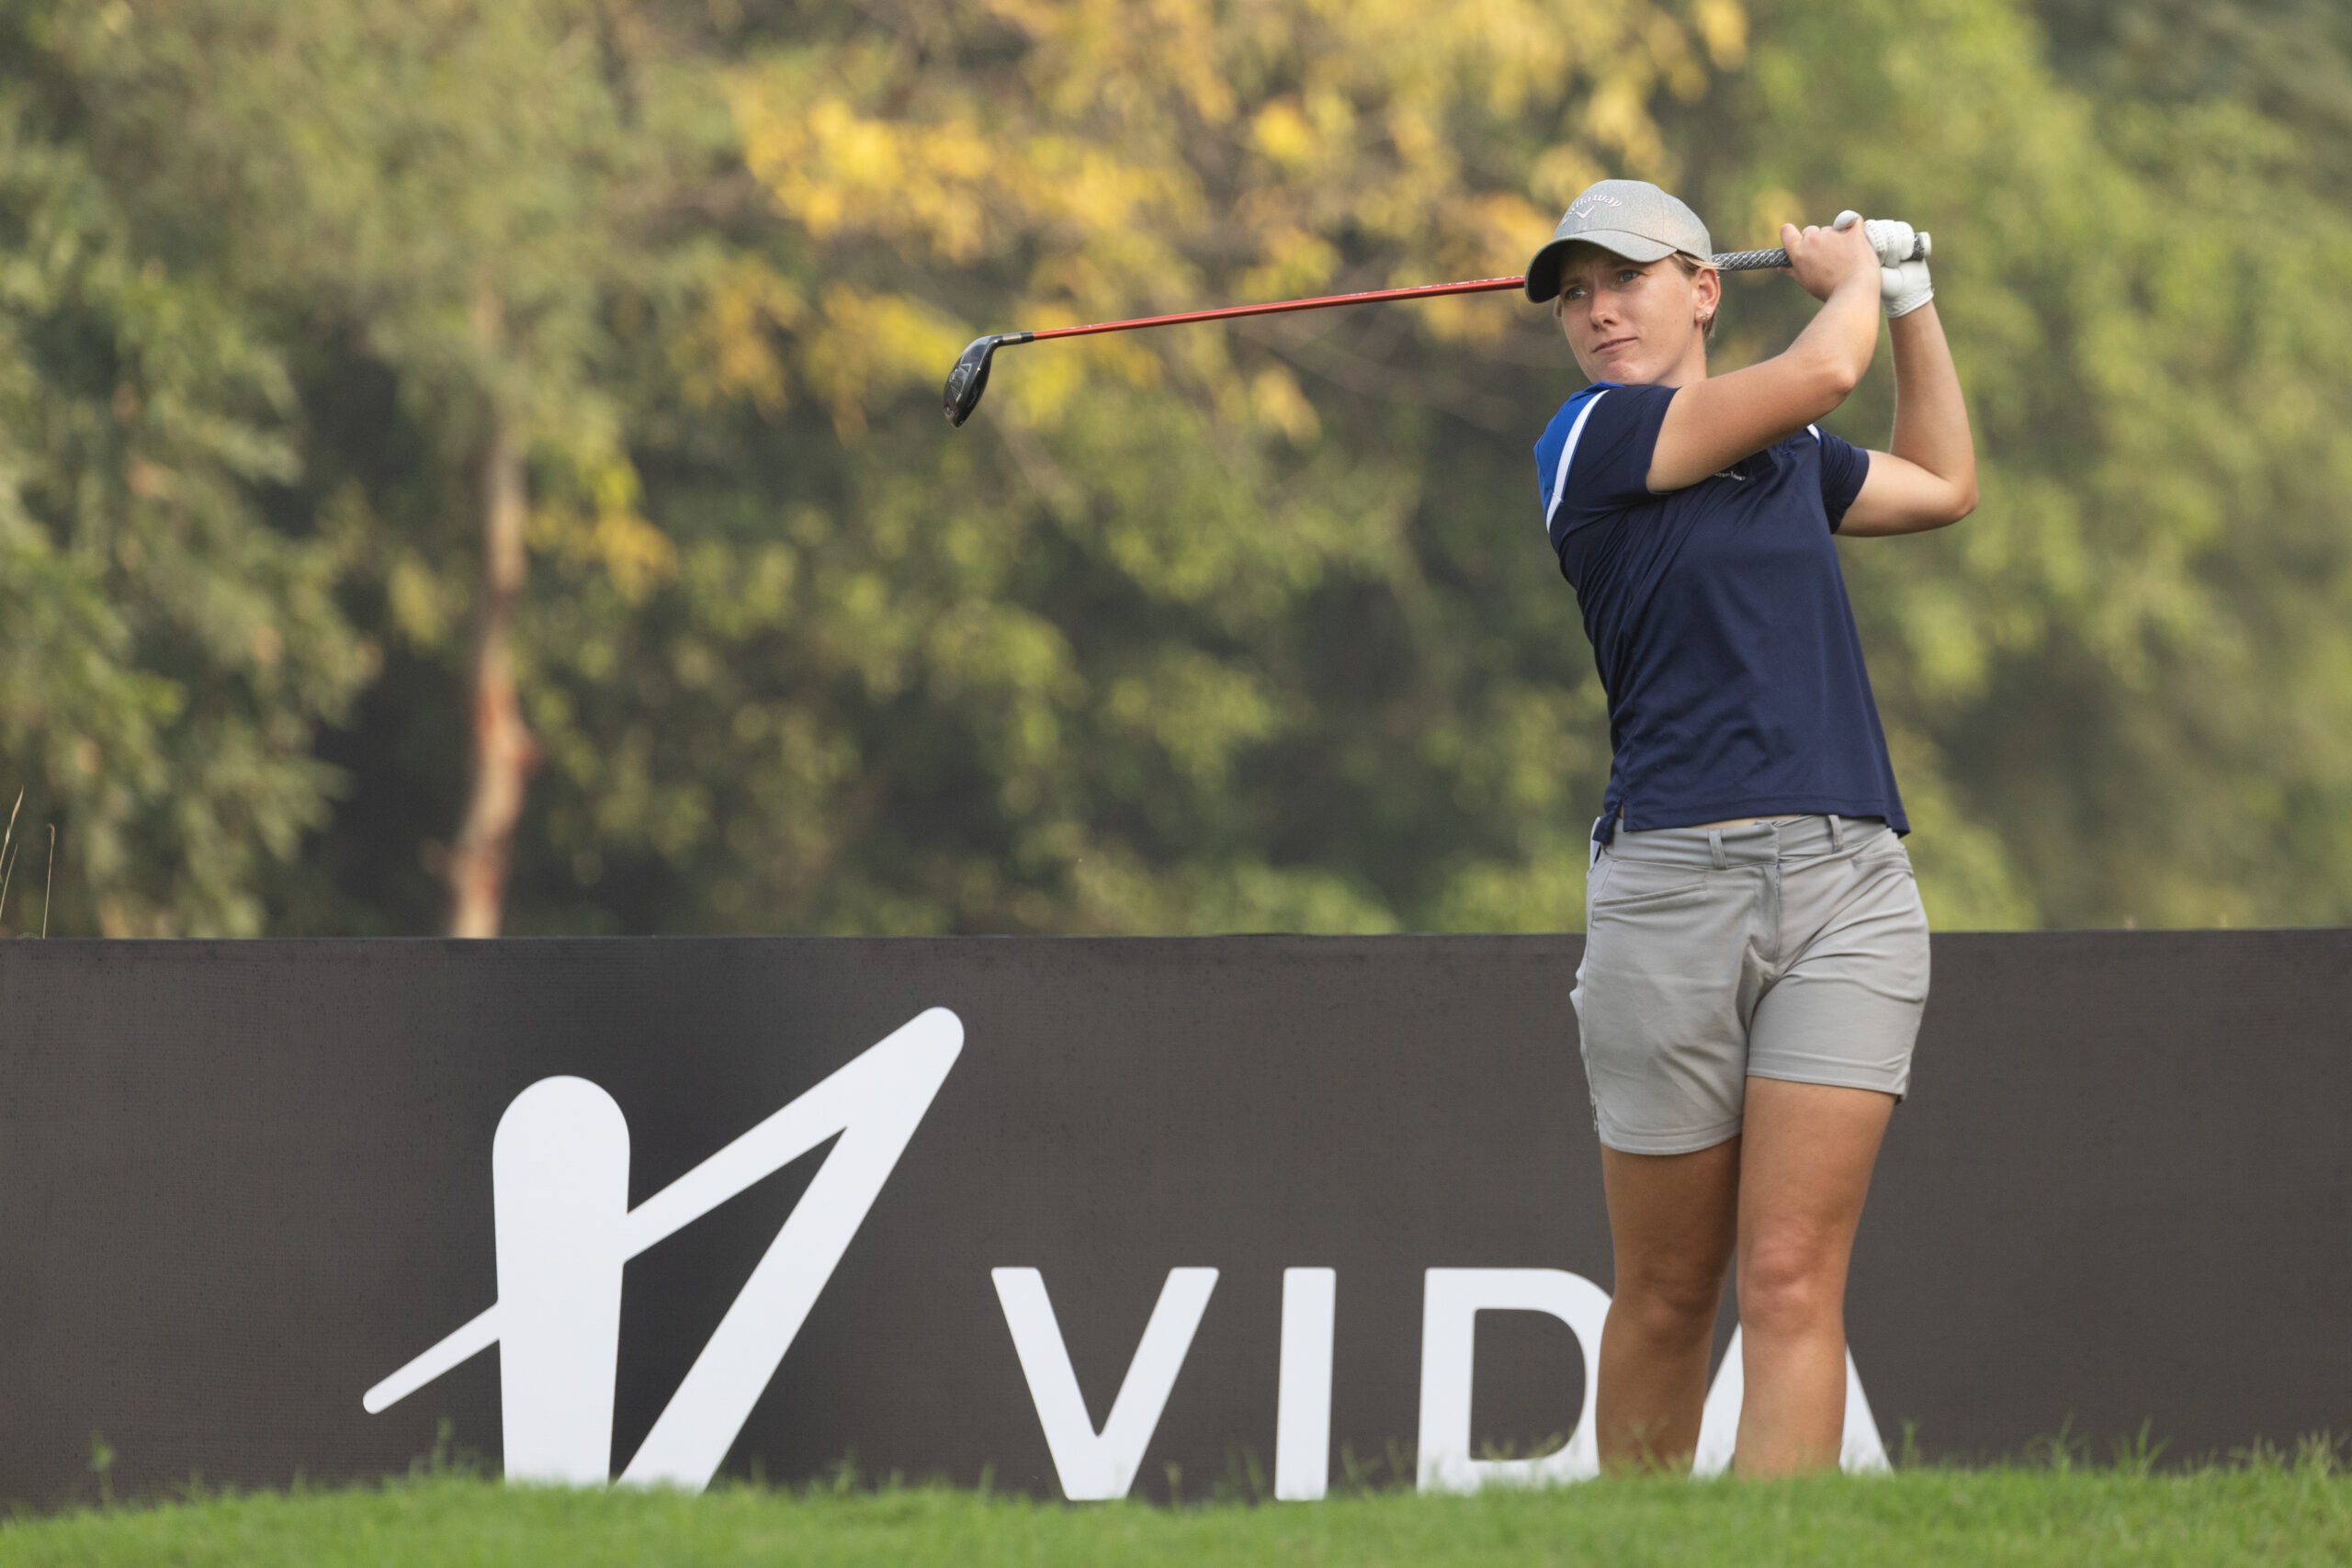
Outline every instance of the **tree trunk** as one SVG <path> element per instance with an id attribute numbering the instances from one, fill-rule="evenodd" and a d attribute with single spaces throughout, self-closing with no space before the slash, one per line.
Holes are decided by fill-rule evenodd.
<path id="1" fill-rule="evenodd" d="M 481 465 L 484 560 L 481 598 L 470 671 L 472 729 L 469 796 L 460 831 L 447 859 L 446 874 L 450 890 L 449 935 L 465 938 L 493 938 L 501 929 L 514 833 L 523 805 L 528 776 L 538 758 L 537 744 L 522 719 L 511 649 L 512 634 L 526 579 L 526 502 L 523 458 L 507 415 L 494 408 Z"/>

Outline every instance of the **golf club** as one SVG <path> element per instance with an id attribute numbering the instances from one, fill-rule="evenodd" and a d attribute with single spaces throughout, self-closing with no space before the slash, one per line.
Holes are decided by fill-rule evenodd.
<path id="1" fill-rule="evenodd" d="M 1000 347 L 1121 331 L 1347 306 L 1520 288 L 1525 282 L 1523 275 L 1353 293 L 1210 310 L 1078 326 L 988 334 L 977 339 L 963 351 L 946 380 L 944 396 L 944 413 L 951 425 L 960 427 L 975 410 L 988 384 L 993 355 Z M 1880 245 L 1883 265 L 1928 259 L 1931 247 L 1929 234 L 1911 231 L 1906 225 L 1889 224 L 1887 241 Z M 1715 254 L 1711 263 L 1719 271 L 1751 271 L 1787 267 L 1786 250 L 1772 248 Z M 1898 245 L 1897 235 L 1902 254 L 1887 254 Z"/>

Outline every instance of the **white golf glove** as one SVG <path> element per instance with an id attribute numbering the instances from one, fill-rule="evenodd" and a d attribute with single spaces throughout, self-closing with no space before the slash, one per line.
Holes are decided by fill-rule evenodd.
<path id="1" fill-rule="evenodd" d="M 1882 298 L 1886 315 L 1890 320 L 1900 317 L 1929 302 L 1934 296 L 1927 260 L 1905 261 L 1896 266 L 1882 266 Z"/>
<path id="2" fill-rule="evenodd" d="M 1841 213 L 1833 225 L 1841 231 L 1860 222 L 1881 260 L 1881 287 L 1883 305 L 1889 319 L 1900 317 L 1928 302 L 1934 296 L 1927 260 L 1906 260 L 1917 247 L 1917 234 L 1910 224 L 1890 220 L 1862 220 L 1859 214 L 1850 210 Z"/>

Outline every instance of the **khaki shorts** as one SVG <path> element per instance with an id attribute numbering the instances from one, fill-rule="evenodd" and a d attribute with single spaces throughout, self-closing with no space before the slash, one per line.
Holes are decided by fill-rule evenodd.
<path id="1" fill-rule="evenodd" d="M 1572 995 L 1598 1133 L 1605 1146 L 1633 1154 L 1681 1154 L 1713 1146 L 1740 1133 L 1747 1077 L 1904 1093 L 1929 982 L 1928 931 L 1907 852 L 1883 822 L 1807 816 L 1726 829 L 1619 830 L 1611 845 L 1597 846 L 1588 885 L 1586 948 Z"/>

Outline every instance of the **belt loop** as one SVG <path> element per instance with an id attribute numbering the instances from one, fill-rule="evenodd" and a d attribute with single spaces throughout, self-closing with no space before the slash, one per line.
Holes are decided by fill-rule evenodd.
<path id="1" fill-rule="evenodd" d="M 1718 870 L 1730 870 L 1730 864 L 1724 847 L 1722 829 L 1709 829 L 1707 835 L 1714 868 Z"/>
<path id="2" fill-rule="evenodd" d="M 1827 818 L 1834 852 L 1842 854 L 1844 848 L 1843 822 L 1841 817 L 1836 814 L 1828 814 Z"/>

